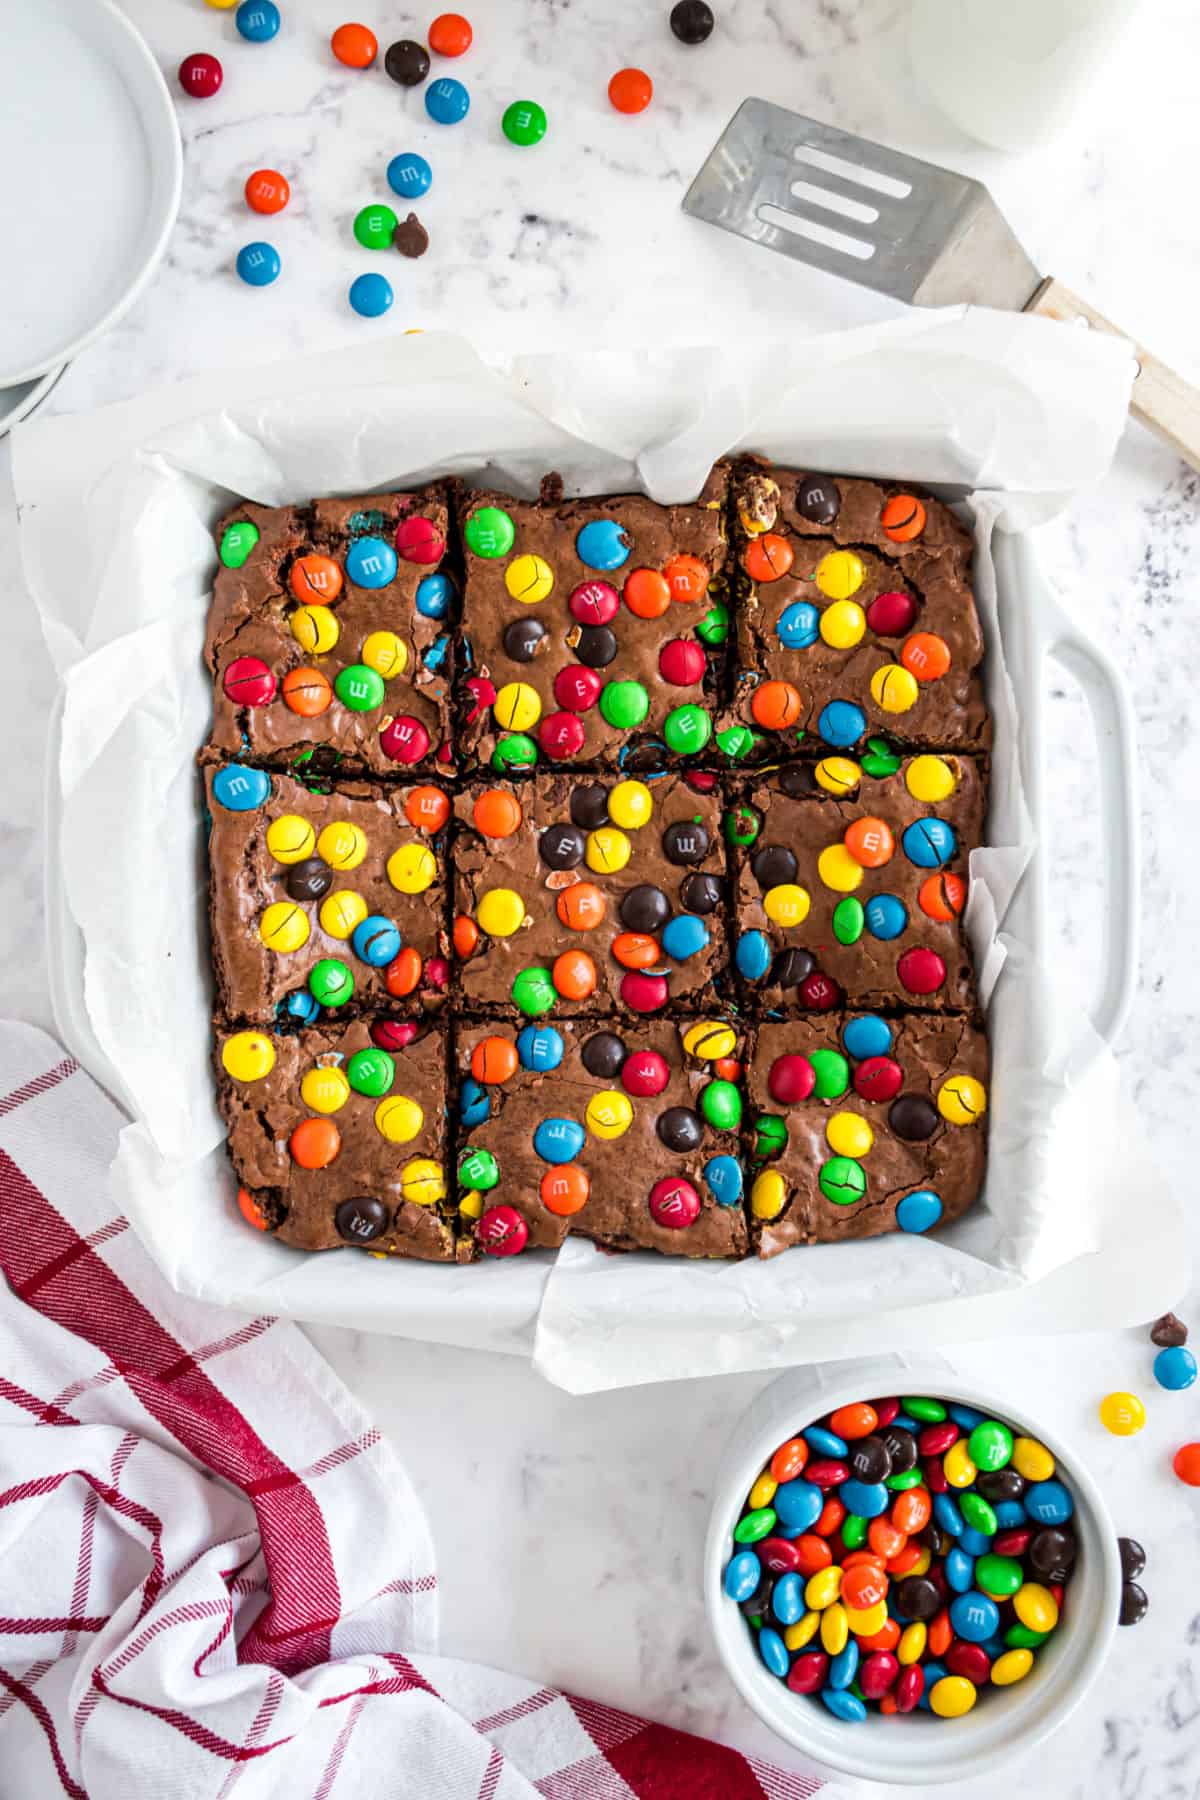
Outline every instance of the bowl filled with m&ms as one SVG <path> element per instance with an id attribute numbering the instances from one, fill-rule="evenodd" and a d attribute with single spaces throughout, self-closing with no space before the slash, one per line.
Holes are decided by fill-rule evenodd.
<path id="1" fill-rule="evenodd" d="M 705 1556 L 706 1602 L 718 1650 L 741 1696 L 778 1735 L 822 1763 L 859 1777 L 905 1784 L 947 1782 L 983 1772 L 1026 1750 L 1067 1718 L 1100 1670 L 1121 1612 L 1123 1574 L 1118 1542 L 1102 1496 L 1080 1461 L 1022 1408 L 961 1380 L 943 1364 L 894 1360 L 784 1376 L 763 1393 L 735 1435 L 718 1478 Z"/>

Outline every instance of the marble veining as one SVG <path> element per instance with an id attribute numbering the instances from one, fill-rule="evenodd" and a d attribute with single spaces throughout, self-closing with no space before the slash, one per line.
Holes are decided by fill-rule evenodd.
<path id="1" fill-rule="evenodd" d="M 1014 159 L 970 145 L 926 108 L 904 65 L 904 0 L 714 0 L 719 32 L 702 50 L 679 47 L 666 30 L 666 0 L 472 0 L 476 45 L 458 69 L 474 100 L 467 124 L 447 131 L 426 120 L 421 95 L 335 65 L 324 46 L 348 10 L 342 0 L 283 0 L 284 28 L 272 46 L 243 45 L 228 13 L 162 0 L 124 0 L 169 75 L 187 51 L 212 47 L 225 61 L 225 88 L 211 103 L 179 102 L 186 152 L 183 210 L 164 265 L 131 313 L 70 368 L 49 402 L 60 413 L 90 408 L 193 374 L 424 325 L 463 330 L 485 347 L 691 343 L 752 332 L 781 338 L 888 316 L 887 302 L 696 225 L 678 211 L 685 186 L 741 98 L 756 93 L 986 179 L 1033 256 L 1195 379 L 1194 103 L 1197 36 L 1191 0 L 1157 0 L 1088 116 L 1048 151 Z M 738 1702 L 713 1657 L 697 1593 L 710 1464 L 761 1380 L 745 1376 L 574 1400 L 546 1387 L 518 1362 L 330 1330 L 312 1335 L 395 1441 L 427 1503 L 440 1550 L 445 1650 L 503 1664 L 771 1755 L 780 1751 Z M 1134 427 L 1107 478 L 1039 532 L 1044 564 L 1076 614 L 1127 672 L 1140 728 L 1144 926 L 1139 997 L 1119 1055 L 1165 1177 L 1190 1194 L 1200 965 L 1186 938 L 1200 865 L 1195 826 L 1195 669 L 1200 666 L 1200 480 Z M 1169 1452 L 1197 1430 L 1195 1399 L 1153 1389 L 1145 1336 L 1132 1332 L 956 1349 L 957 1363 L 1039 1396 L 1051 1422 L 1079 1441 L 1106 1486 L 1117 1525 L 1147 1545 L 1150 1616 L 1124 1633 L 1090 1701 L 1030 1763 L 958 1789 L 962 1800 L 1003 1800 L 1016 1780 L 1039 1800 L 1189 1800 L 1200 1793 L 1200 1500 L 1170 1477 Z M 53 679 L 20 580 L 4 448 L 0 564 L 8 573 L 0 680 L 6 775 L 0 785 L 0 953 L 6 1009 L 50 1025 L 42 935 L 42 768 Z M 1085 995 L 1094 979 L 1102 899 L 1091 726 L 1070 680 L 1051 671 L 1048 750 L 1055 962 L 1066 992 Z M 386 192 L 385 163 L 405 147 L 430 157 L 435 185 L 418 207 L 432 244 L 420 262 L 386 261 L 397 304 L 385 321 L 358 321 L 344 302 L 350 279 L 380 262 L 352 243 L 353 212 Z M 1098 1396 L 1131 1385 L 1148 1397 L 1151 1422 L 1138 1440 L 1109 1439 L 1094 1417 Z M 603 93 L 610 73 L 627 62 L 649 69 L 657 85 L 653 108 L 634 120 L 613 114 Z M 254 236 L 276 242 L 285 268 L 275 288 L 252 294 L 231 273 L 236 248 Z M 258 165 L 282 168 L 294 197 L 279 219 L 256 220 L 240 202 L 243 179 Z M 533 152 L 505 145 L 499 113 L 513 97 L 538 98 L 551 116 L 549 137 Z M 422 34 L 428 19 L 385 0 L 365 12 L 381 39 Z M 1200 1331 L 1200 1293 L 1178 1304 Z"/>

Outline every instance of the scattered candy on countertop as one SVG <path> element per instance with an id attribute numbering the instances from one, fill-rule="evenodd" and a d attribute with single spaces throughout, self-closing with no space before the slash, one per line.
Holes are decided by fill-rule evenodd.
<path id="1" fill-rule="evenodd" d="M 266 43 L 278 34 L 281 22 L 280 10 L 273 0 L 242 0 L 235 15 L 235 23 L 238 31 L 243 38 L 252 43 Z"/>
<path id="2" fill-rule="evenodd" d="M 1191 1387 L 1197 1379 L 1197 1361 L 1191 1351 L 1180 1345 L 1160 1349 L 1154 1360 L 1153 1371 L 1155 1379 L 1161 1387 L 1170 1390 L 1181 1390 Z"/>
<path id="3" fill-rule="evenodd" d="M 921 1708 L 947 1720 L 967 1715 L 988 1686 L 1009 1686 L 1027 1677 L 1040 1649 L 1058 1626 L 1078 1552 L 1070 1489 L 1055 1473 L 1055 1458 L 1041 1442 L 957 1402 L 917 1395 L 844 1405 L 779 1446 L 749 1489 L 723 1579 L 725 1592 L 746 1618 L 765 1666 L 797 1695 L 811 1695 L 847 1724 Z M 1135 1623 L 1146 1611 L 1145 1596 L 1132 1578 L 1145 1563 L 1138 1545 L 1122 1539 L 1122 1623 Z"/>
<path id="4" fill-rule="evenodd" d="M 418 198 L 429 190 L 432 180 L 432 171 L 429 163 L 424 157 L 414 152 L 404 152 L 394 157 L 388 164 L 387 177 L 389 185 L 396 194 L 408 199 Z"/>
<path id="5" fill-rule="evenodd" d="M 275 214 L 287 207 L 290 197 L 290 187 L 288 181 L 279 171 L 271 169 L 260 169 L 253 172 L 247 179 L 244 190 L 246 200 L 251 209 L 261 214 Z"/>
<path id="6" fill-rule="evenodd" d="M 396 83 L 403 86 L 417 86 L 426 79 L 430 66 L 430 58 L 427 50 L 414 40 L 404 39 L 393 42 L 387 49 L 384 60 L 386 73 Z"/>
<path id="7" fill-rule="evenodd" d="M 392 240 L 393 248 L 408 258 L 418 258 L 427 251 L 429 244 L 429 234 L 415 213 L 409 212 L 405 219 L 397 224 Z"/>
<path id="8" fill-rule="evenodd" d="M 628 114 L 640 113 L 649 105 L 653 95 L 653 84 L 650 76 L 640 69 L 624 68 L 613 75 L 608 85 L 608 97 L 615 110 Z"/>
<path id="9" fill-rule="evenodd" d="M 356 239 L 365 249 L 384 249 L 390 247 L 398 221 L 395 213 L 387 204 L 377 203 L 360 210 L 353 221 L 353 232 Z"/>
<path id="10" fill-rule="evenodd" d="M 1115 1435 L 1130 1436 L 1141 1430 L 1147 1421 L 1144 1404 L 1138 1396 L 1129 1392 L 1117 1391 L 1106 1395 L 1099 1405 L 1099 1418 L 1106 1429 Z"/>
<path id="11" fill-rule="evenodd" d="M 1136 1579 L 1143 1571 L 1146 1561 L 1146 1555 L 1142 1545 L 1132 1538 L 1120 1537 L 1117 1542 L 1122 1571 L 1123 1582 L 1119 1621 L 1119 1625 L 1126 1626 L 1138 1624 L 1148 1611 L 1149 1601 L 1147 1595 Z"/>
<path id="12" fill-rule="evenodd" d="M 1150 1330 L 1151 1341 L 1158 1347 L 1176 1347 L 1185 1345 L 1188 1340 L 1188 1327 L 1172 1312 L 1167 1312 L 1154 1322 Z"/>
<path id="13" fill-rule="evenodd" d="M 251 286 L 262 287 L 272 284 L 279 275 L 281 267 L 280 257 L 274 246 L 264 241 L 257 241 L 246 245 L 239 251 L 236 260 L 236 270 L 241 280 Z"/>
<path id="14" fill-rule="evenodd" d="M 449 126 L 461 122 L 466 116 L 470 107 L 470 94 L 464 84 L 454 78 L 442 77 L 430 84 L 425 93 L 425 109 L 430 118 L 440 124 Z"/>
<path id="15" fill-rule="evenodd" d="M 223 70 L 220 60 L 208 53 L 196 53 L 185 58 L 178 67 L 178 80 L 185 93 L 194 98 L 205 98 L 214 96 L 222 86 Z"/>
<path id="16" fill-rule="evenodd" d="M 1177 1477 L 1187 1485 L 1200 1488 L 1200 1442 L 1191 1442 L 1180 1447 L 1173 1459 L 1173 1470 Z"/>
<path id="17" fill-rule="evenodd" d="M 350 287 L 348 296 L 352 309 L 363 317 L 376 318 L 387 312 L 393 304 L 394 294 L 391 286 L 385 277 L 377 273 L 368 273 L 358 276 Z"/>
<path id="18" fill-rule="evenodd" d="M 670 27 L 677 40 L 688 45 L 697 45 L 707 40 L 714 28 L 714 15 L 706 0 L 678 0 L 670 14 Z"/>
<path id="19" fill-rule="evenodd" d="M 456 57 L 465 53 L 471 46 L 473 39 L 473 31 L 469 21 L 462 14 L 446 13 L 435 18 L 429 29 L 428 35 L 430 48 L 437 54 L 448 57 Z"/>
<path id="20" fill-rule="evenodd" d="M 345 66 L 360 69 L 370 68 L 378 55 L 378 42 L 373 32 L 363 24 L 352 22 L 341 25 L 332 33 L 331 48 L 335 58 Z"/>
<path id="21" fill-rule="evenodd" d="M 536 101 L 520 100 L 509 104 L 502 117 L 502 130 L 510 142 L 522 147 L 531 146 L 539 142 L 545 137 L 547 129 L 547 116 L 544 110 Z"/>

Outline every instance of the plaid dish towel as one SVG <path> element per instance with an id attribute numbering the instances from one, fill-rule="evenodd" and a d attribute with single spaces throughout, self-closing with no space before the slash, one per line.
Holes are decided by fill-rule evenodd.
<path id="1" fill-rule="evenodd" d="M 437 1578 L 432 1542 L 419 1500 L 393 1453 L 297 1328 L 270 1317 L 242 1319 L 173 1294 L 107 1195 L 107 1168 L 122 1118 L 96 1085 L 42 1032 L 3 1024 L 0 1035 L 0 1427 L 0 1792 L 23 1799 L 64 1793 L 79 1800 L 257 1800 L 262 1796 L 468 1800 L 802 1800 L 820 1784 L 697 1738 L 496 1671 L 437 1657 Z"/>

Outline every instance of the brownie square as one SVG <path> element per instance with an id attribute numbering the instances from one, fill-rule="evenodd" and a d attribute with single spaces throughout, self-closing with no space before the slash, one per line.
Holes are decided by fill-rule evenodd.
<path id="1" fill-rule="evenodd" d="M 469 1010 L 527 1010 L 517 979 L 530 968 L 549 972 L 545 1004 L 536 1007 L 559 1015 L 655 1012 L 670 1002 L 692 1009 L 708 1003 L 725 962 L 725 860 L 721 834 L 721 797 L 712 778 L 662 775 L 653 779 L 556 775 L 470 786 L 455 796 L 454 881 L 455 945 L 459 955 L 456 990 Z"/>
<path id="2" fill-rule="evenodd" d="M 739 1154 L 741 1032 L 722 1018 L 700 1021 L 530 1023 L 519 1031 L 484 1021 L 460 1027 L 455 1048 L 459 1083 L 458 1174 L 463 1231 L 472 1215 L 487 1242 L 500 1233 L 512 1247 L 557 1247 L 570 1231 L 615 1250 L 640 1248 L 693 1257 L 743 1256 L 748 1245 Z"/>
<path id="3" fill-rule="evenodd" d="M 298 1249 L 318 1250 L 355 1245 L 383 1254 L 446 1262 L 455 1258 L 455 1240 L 446 1187 L 446 1044 L 441 1025 L 379 1018 L 336 1022 L 290 1034 L 219 1027 L 215 1057 L 218 1103 L 227 1127 L 230 1158 L 249 1199 L 242 1202 L 280 1240 Z"/>
<path id="4" fill-rule="evenodd" d="M 853 1006 L 971 1011 L 977 1002 L 969 945 L 962 927 L 970 850 L 981 842 L 986 795 L 985 768 L 975 759 L 950 755 L 900 756 L 883 747 L 857 763 L 844 755 L 788 765 L 755 782 L 727 814 L 726 833 L 736 845 L 737 966 L 743 981 L 769 1005 L 791 1012 Z"/>
<path id="5" fill-rule="evenodd" d="M 988 1053 L 984 1032 L 964 1016 L 908 1015 L 899 1018 L 830 1016 L 764 1023 L 758 1028 L 747 1077 L 749 1105 L 758 1116 L 750 1208 L 753 1234 L 760 1254 L 768 1257 L 790 1246 L 872 1236 L 893 1230 L 924 1231 L 959 1218 L 978 1196 L 985 1172 Z"/>
<path id="6" fill-rule="evenodd" d="M 906 744 L 971 751 L 985 750 L 991 743 L 991 723 L 978 674 L 985 648 L 969 577 L 971 539 L 967 529 L 936 499 L 872 482 L 750 466 L 734 476 L 735 553 L 740 585 L 737 608 L 737 676 L 732 710 L 725 718 L 721 746 L 733 755 L 761 762 L 805 745 L 851 751 L 870 733 L 886 732 Z"/>
<path id="7" fill-rule="evenodd" d="M 460 746 L 467 769 L 492 766 L 499 772 L 532 765 L 531 739 L 538 765 L 597 763 L 626 767 L 631 756 L 652 767 L 695 755 L 709 742 L 722 692 L 728 619 L 724 596 L 726 465 L 718 464 L 692 505 L 661 506 L 637 494 L 531 503 L 497 492 L 469 491 L 460 504 L 466 570 L 463 604 L 464 657 Z"/>
<path id="8" fill-rule="evenodd" d="M 399 776 L 416 767 L 433 768 L 448 737 L 450 716 L 450 585 L 441 568 L 449 525 L 445 495 L 438 490 L 316 502 L 309 506 L 270 509 L 244 503 L 224 518 L 216 529 L 220 560 L 209 617 L 205 656 L 214 681 L 214 713 L 210 748 L 287 768 L 303 761 L 314 766 Z"/>
<path id="9" fill-rule="evenodd" d="M 315 791 L 286 775 L 226 764 L 204 770 L 211 824 L 209 841 L 211 942 L 219 1008 L 226 1018 L 268 1024 L 283 1014 L 302 1024 L 348 1009 L 351 1014 L 405 1000 L 411 1007 L 440 1005 L 449 976 L 443 915 L 445 839 L 451 804 L 443 790 L 430 784 L 382 790 L 366 782 L 345 782 L 330 791 Z"/>

